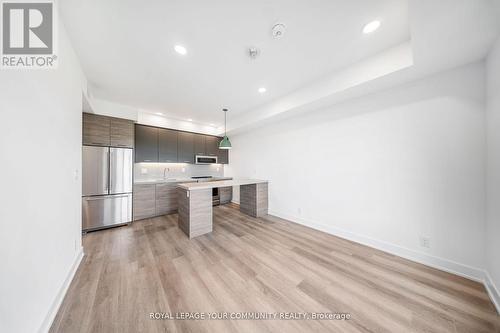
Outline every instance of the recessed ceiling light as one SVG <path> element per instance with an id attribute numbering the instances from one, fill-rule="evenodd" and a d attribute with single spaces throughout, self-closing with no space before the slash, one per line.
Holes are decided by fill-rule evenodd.
<path id="1" fill-rule="evenodd" d="M 380 27 L 381 23 L 380 21 L 376 20 L 373 21 L 369 23 L 364 26 L 363 31 L 364 34 L 368 34 L 373 32 L 375 31 Z"/>
<path id="2" fill-rule="evenodd" d="M 175 45 L 174 49 L 175 49 L 176 52 L 182 55 L 185 55 L 187 52 L 186 48 L 184 46 L 180 45 Z"/>
<path id="3" fill-rule="evenodd" d="M 154 114 L 162 116 L 164 114 L 160 112 L 157 112 Z"/>
<path id="4" fill-rule="evenodd" d="M 192 122 L 194 120 L 190 118 L 188 119 L 187 120 L 187 121 Z"/>
<path id="5" fill-rule="evenodd" d="M 264 87 L 262 87 L 258 89 L 258 92 L 260 93 L 264 93 L 268 90 Z"/>

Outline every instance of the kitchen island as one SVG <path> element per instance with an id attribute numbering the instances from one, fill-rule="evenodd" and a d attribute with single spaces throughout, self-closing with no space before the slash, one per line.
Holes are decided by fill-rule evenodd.
<path id="1" fill-rule="evenodd" d="M 178 204 L 178 225 L 190 239 L 191 238 L 212 232 L 213 219 L 212 208 L 212 189 L 216 188 L 232 186 L 240 186 L 240 211 L 253 217 L 260 217 L 268 214 L 268 180 L 244 179 L 232 179 L 232 180 L 198 183 L 190 183 L 180 184 L 177 186 Z"/>

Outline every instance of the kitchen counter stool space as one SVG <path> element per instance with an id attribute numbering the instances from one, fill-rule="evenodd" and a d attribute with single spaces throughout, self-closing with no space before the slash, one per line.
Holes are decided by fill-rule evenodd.
<path id="1" fill-rule="evenodd" d="M 208 233 L 212 232 L 212 189 L 234 186 L 240 186 L 240 211 L 253 217 L 261 217 L 267 215 L 268 211 L 268 181 L 251 179 L 238 179 L 215 182 L 181 184 L 177 186 L 178 204 L 178 223 L 179 227 L 189 238 L 193 238 Z"/>

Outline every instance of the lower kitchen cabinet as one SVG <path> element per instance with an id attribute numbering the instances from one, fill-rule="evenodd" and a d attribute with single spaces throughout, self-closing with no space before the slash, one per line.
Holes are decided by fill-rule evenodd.
<path id="1" fill-rule="evenodd" d="M 133 187 L 133 219 L 134 221 L 168 214 L 177 213 L 178 208 L 177 189 L 177 185 L 181 182 L 173 182 L 169 183 L 145 184 L 135 184 Z M 219 194 L 220 204 L 226 204 L 231 202 L 232 198 L 232 186 L 219 188 Z"/>
<path id="2" fill-rule="evenodd" d="M 178 182 L 173 182 L 171 183 L 143 184 L 135 184 L 133 188 L 133 221 L 174 213 L 176 213 L 178 208 L 177 189 Z"/>
<path id="3" fill-rule="evenodd" d="M 177 192 L 176 188 L 178 184 L 156 184 L 156 215 L 158 216 L 176 212 L 178 207 Z"/>
<path id="4" fill-rule="evenodd" d="M 219 188 L 219 192 L 220 204 L 226 204 L 231 202 L 232 198 L 232 186 L 228 186 L 230 187 L 223 187 Z"/>
<path id="5" fill-rule="evenodd" d="M 135 184 L 133 187 L 133 220 L 138 220 L 146 218 L 153 217 L 156 215 L 156 184 Z"/>

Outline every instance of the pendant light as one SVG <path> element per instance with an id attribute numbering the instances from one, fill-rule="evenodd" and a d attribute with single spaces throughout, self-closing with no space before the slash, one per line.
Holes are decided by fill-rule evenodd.
<path id="1" fill-rule="evenodd" d="M 228 109 L 223 108 L 225 123 L 225 130 L 223 139 L 220 141 L 219 145 L 219 149 L 230 149 L 232 148 L 231 143 L 229 139 L 226 134 L 227 126 L 227 122 L 226 117 Z"/>

